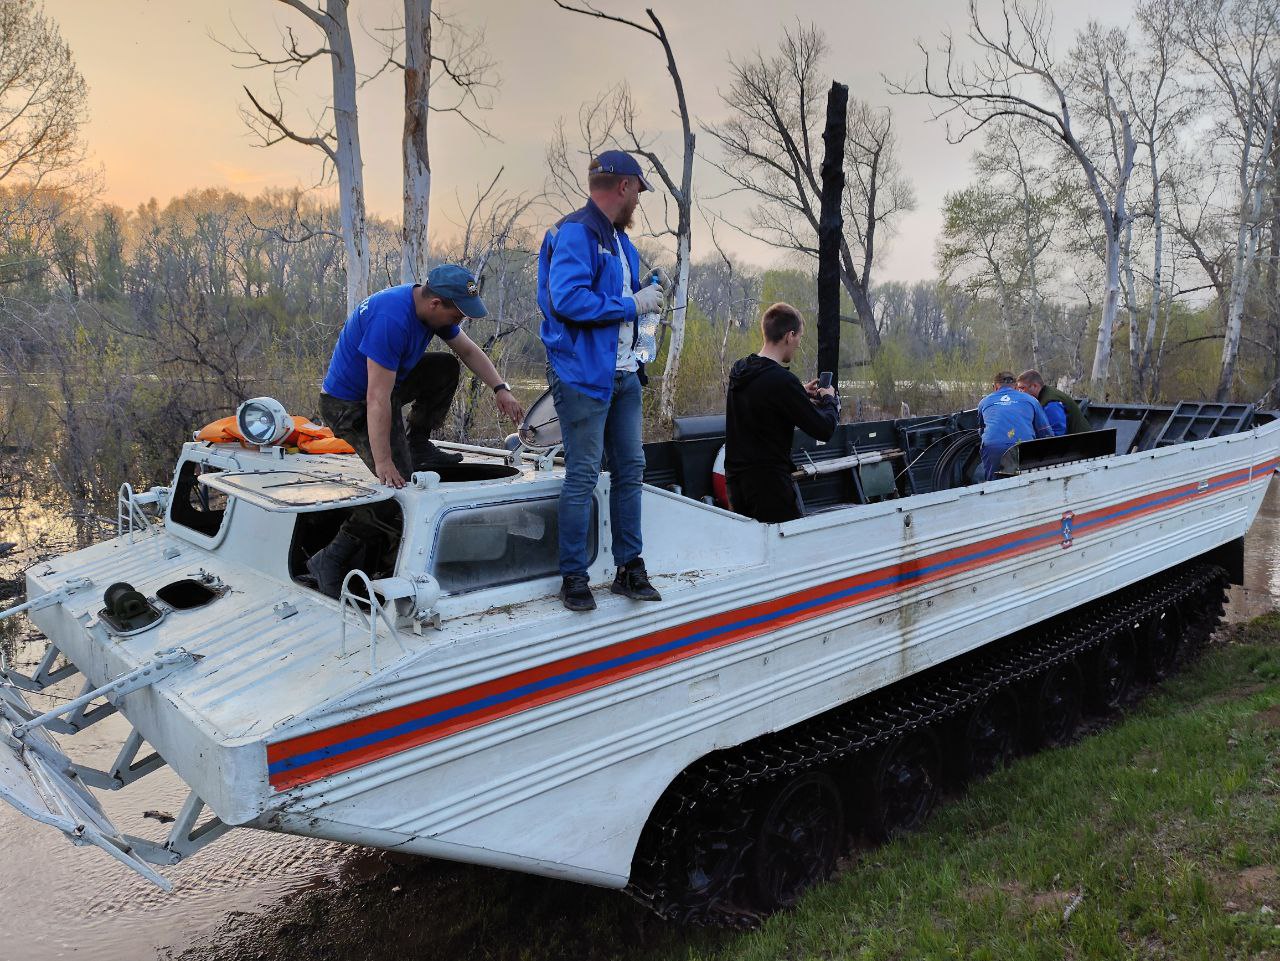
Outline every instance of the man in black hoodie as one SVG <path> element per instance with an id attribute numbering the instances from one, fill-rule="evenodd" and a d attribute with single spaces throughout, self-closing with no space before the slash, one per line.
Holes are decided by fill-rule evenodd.
<path id="1" fill-rule="evenodd" d="M 790 457 L 795 427 L 821 441 L 831 439 L 840 415 L 834 388 L 818 388 L 816 379 L 804 385 L 787 367 L 800 344 L 804 323 L 799 311 L 785 303 L 775 303 L 764 312 L 760 323 L 764 342 L 760 352 L 739 360 L 732 369 L 727 397 L 725 472 L 731 506 L 736 512 L 770 524 L 802 517 L 803 508 L 791 473 L 796 469 Z"/>

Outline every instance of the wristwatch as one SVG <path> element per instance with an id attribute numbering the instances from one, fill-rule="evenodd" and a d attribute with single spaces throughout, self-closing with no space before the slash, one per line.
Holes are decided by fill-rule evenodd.
<path id="1" fill-rule="evenodd" d="M 493 387 L 492 389 L 495 395 L 499 392 L 503 390 L 511 391 L 510 385 L 504 381 Z"/>

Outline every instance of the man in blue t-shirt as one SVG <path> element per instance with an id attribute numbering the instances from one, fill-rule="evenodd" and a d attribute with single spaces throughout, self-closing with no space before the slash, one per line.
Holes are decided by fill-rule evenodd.
<path id="1" fill-rule="evenodd" d="M 463 318 L 487 316 L 474 277 L 462 266 L 447 264 L 432 269 L 425 285 L 409 284 L 388 288 L 366 298 L 349 317 L 337 341 L 320 395 L 320 412 L 326 426 L 353 445 L 381 483 L 400 488 L 413 472 L 460 461 L 462 456 L 438 450 L 429 435 L 443 423 L 459 381 L 460 360 L 494 391 L 498 409 L 518 426 L 523 416 L 522 408 L 485 353 L 458 327 Z M 439 337 L 453 353 L 426 352 L 433 337 Z M 407 417 L 402 417 L 403 407 L 412 404 Z"/>
<path id="2" fill-rule="evenodd" d="M 443 467 L 461 460 L 461 455 L 440 451 L 430 440 L 431 433 L 444 422 L 460 379 L 460 361 L 494 391 L 498 410 L 518 426 L 524 415 L 521 406 L 482 349 L 459 329 L 465 317 L 481 318 L 487 315 L 473 275 L 460 265 L 444 264 L 432 269 L 425 284 L 407 284 L 388 288 L 366 298 L 349 317 L 337 341 L 318 401 L 322 421 L 339 437 L 349 442 L 381 483 L 400 489 L 413 472 Z M 311 557 L 306 564 L 320 591 L 335 598 L 358 553 L 377 539 L 390 521 L 377 504 L 355 509 L 330 544 Z M 452 353 L 426 351 L 433 337 L 440 337 Z"/>
<path id="3" fill-rule="evenodd" d="M 983 424 L 981 443 L 981 455 L 987 481 L 994 478 L 1004 454 L 1019 442 L 1053 435 L 1041 405 L 1032 396 L 1017 389 L 1015 376 L 1010 372 L 1001 372 L 995 377 L 994 390 L 979 402 L 978 408 Z"/>

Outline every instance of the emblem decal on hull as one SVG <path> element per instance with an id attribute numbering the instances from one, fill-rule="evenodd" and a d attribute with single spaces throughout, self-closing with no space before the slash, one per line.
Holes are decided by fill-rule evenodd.
<path id="1" fill-rule="evenodd" d="M 1073 542 L 1073 520 L 1075 515 L 1073 511 L 1068 511 L 1063 514 L 1061 523 L 1062 539 L 1062 548 L 1066 549 L 1072 546 Z"/>

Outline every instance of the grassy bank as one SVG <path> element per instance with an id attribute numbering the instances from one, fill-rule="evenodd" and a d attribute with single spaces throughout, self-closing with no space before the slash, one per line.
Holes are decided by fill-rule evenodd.
<path id="1" fill-rule="evenodd" d="M 813 891 L 794 909 L 747 933 L 679 929 L 652 919 L 620 895 L 496 871 L 379 857 L 376 868 L 334 888 L 309 892 L 268 916 L 241 918 L 212 944 L 187 953 L 188 961 L 284 957 L 354 960 L 392 956 L 451 959 L 617 958 L 622 959 L 907 959 L 1280 958 L 1280 614 L 1228 631 L 1225 639 L 1119 722 L 1067 748 L 1029 757 L 947 801 L 920 834 L 855 856 L 832 882 Z"/>

